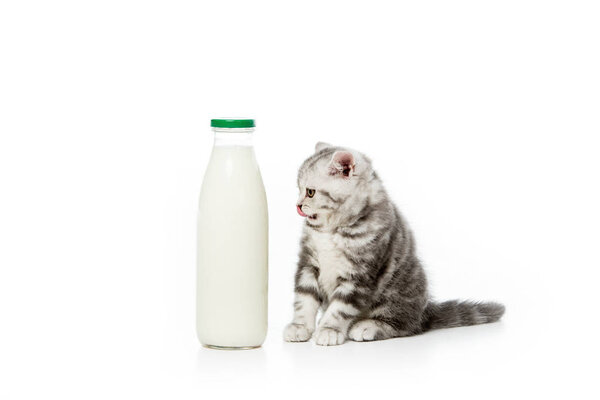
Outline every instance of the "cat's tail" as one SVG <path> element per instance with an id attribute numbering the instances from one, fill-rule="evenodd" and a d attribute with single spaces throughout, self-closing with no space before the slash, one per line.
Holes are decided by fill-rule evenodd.
<path id="1" fill-rule="evenodd" d="M 435 329 L 447 328 L 465 326 L 488 323 L 497 321 L 501 318 L 505 311 L 504 305 L 493 302 L 479 302 L 467 301 L 452 300 L 439 303 L 430 302 L 425 309 L 422 327 L 424 331 Z"/>

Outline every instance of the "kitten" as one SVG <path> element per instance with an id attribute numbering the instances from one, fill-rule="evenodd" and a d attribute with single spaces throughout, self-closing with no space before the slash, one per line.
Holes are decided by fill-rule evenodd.
<path id="1" fill-rule="evenodd" d="M 369 159 L 359 152 L 318 142 L 314 154 L 304 161 L 298 173 L 298 185 L 300 193 L 297 203 L 297 212 L 306 219 L 303 232 L 295 282 L 294 319 L 284 330 L 284 340 L 294 342 L 308 341 L 314 333 L 317 345 L 340 345 L 348 338 L 355 341 L 369 341 L 420 334 L 428 330 L 486 323 L 497 321 L 504 314 L 504 306 L 497 303 L 481 303 L 455 300 L 438 303 L 431 301 L 428 294 L 426 276 L 415 251 L 415 241 L 409 227 L 388 196 Z M 315 332 L 315 319 L 319 308 L 324 311 Z"/>

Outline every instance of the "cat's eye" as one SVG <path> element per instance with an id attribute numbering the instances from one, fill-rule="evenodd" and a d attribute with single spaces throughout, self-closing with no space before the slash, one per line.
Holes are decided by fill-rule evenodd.
<path id="1" fill-rule="evenodd" d="M 310 198 L 312 198 L 315 194 L 316 190 L 314 189 L 307 188 L 306 191 L 306 195 Z"/>

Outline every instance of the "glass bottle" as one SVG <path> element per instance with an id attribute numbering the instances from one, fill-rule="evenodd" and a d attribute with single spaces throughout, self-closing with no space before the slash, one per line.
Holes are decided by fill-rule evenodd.
<path id="1" fill-rule="evenodd" d="M 265 339 L 267 327 L 268 245 L 268 219 L 266 195 L 252 144 L 252 139 L 255 123 L 250 119 L 214 119 L 210 121 L 214 132 L 214 146 L 204 178 L 200 195 L 198 219 L 197 290 L 197 334 L 200 341 L 205 347 L 230 349 L 242 349 L 259 347 Z"/>

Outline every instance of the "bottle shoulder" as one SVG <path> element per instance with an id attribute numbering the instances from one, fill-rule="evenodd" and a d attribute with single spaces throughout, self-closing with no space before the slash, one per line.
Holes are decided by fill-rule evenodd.
<path id="1" fill-rule="evenodd" d="M 266 194 L 261 174 L 252 147 L 234 146 L 220 146 L 214 148 L 204 174 L 200 196 L 201 200 L 209 198 L 223 203 L 236 202 L 238 198 L 242 201 L 257 203 L 266 202 Z"/>

